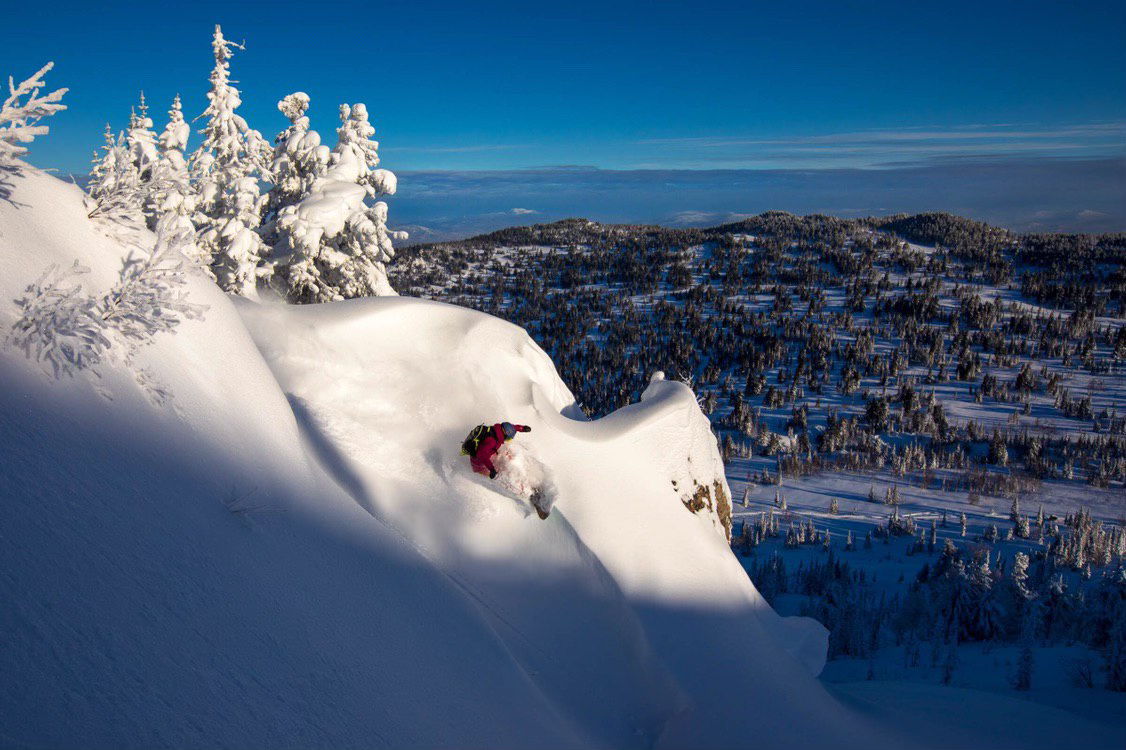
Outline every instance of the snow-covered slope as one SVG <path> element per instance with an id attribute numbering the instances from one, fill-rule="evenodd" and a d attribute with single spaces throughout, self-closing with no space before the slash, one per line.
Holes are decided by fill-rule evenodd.
<path id="1" fill-rule="evenodd" d="M 708 423 L 684 385 L 656 379 L 641 402 L 595 422 L 582 421 L 548 357 L 517 327 L 465 309 L 408 299 L 381 299 L 303 307 L 231 301 L 199 276 L 190 280 L 193 300 L 210 306 L 205 315 L 143 349 L 139 361 L 173 394 L 169 405 L 154 408 L 121 365 L 71 380 L 52 381 L 17 352 L 0 352 L 0 634 L 0 744 L 18 746 L 228 746 L 690 747 L 802 743 L 871 746 L 878 730 L 828 694 L 814 677 L 824 658 L 824 631 L 811 621 L 781 619 L 765 605 L 728 549 L 719 513 L 727 488 Z M 88 289 L 100 292 L 112 283 L 127 250 L 86 219 L 79 190 L 38 172 L 17 174 L 11 201 L 0 203 L 0 325 L 6 330 L 16 313 L 11 300 L 50 263 L 89 265 Z M 469 473 L 458 446 L 471 425 L 505 419 L 534 427 L 513 444 L 512 468 L 544 483 L 555 510 L 542 522 L 522 502 Z M 692 514 L 684 503 L 694 497 L 706 507 Z"/>

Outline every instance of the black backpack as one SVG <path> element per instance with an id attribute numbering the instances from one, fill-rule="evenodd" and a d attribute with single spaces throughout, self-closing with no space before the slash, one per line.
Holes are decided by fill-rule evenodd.
<path id="1" fill-rule="evenodd" d="M 489 433 L 491 428 L 487 425 L 482 424 L 473 428 L 462 444 L 461 449 L 461 454 L 471 456 L 475 454 L 480 443 Z"/>

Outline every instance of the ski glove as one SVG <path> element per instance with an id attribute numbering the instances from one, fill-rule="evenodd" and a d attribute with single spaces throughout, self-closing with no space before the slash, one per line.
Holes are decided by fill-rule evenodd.
<path id="1" fill-rule="evenodd" d="M 526 433 L 531 431 L 531 427 L 527 426 L 521 426 L 521 428 L 518 428 L 518 431 L 525 432 L 527 432 Z"/>
<path id="2" fill-rule="evenodd" d="M 491 479 L 495 479 L 496 475 L 497 477 L 497 472 L 495 468 L 491 469 L 490 468 L 489 477 Z"/>

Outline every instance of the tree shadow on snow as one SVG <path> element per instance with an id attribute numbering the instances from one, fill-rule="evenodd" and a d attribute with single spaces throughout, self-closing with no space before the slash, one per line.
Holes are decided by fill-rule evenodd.
<path id="1" fill-rule="evenodd" d="M 14 189 L 14 185 L 13 178 L 19 174 L 19 170 L 13 165 L 4 165 L 0 164 L 0 200 L 4 201 L 17 208 L 24 207 L 28 204 L 17 203 L 12 197 Z"/>

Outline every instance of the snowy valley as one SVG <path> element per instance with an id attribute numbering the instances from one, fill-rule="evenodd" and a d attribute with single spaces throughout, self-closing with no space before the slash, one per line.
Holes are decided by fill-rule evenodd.
<path id="1" fill-rule="evenodd" d="M 579 220 L 505 230 L 467 240 L 406 248 L 391 275 L 404 292 L 471 306 L 526 326 L 560 365 L 586 412 L 594 417 L 636 398 L 647 370 L 664 369 L 691 383 L 717 434 L 733 499 L 732 546 L 763 596 L 781 613 L 814 617 L 830 629 L 829 662 L 822 678 L 851 692 L 956 685 L 1072 711 L 1090 720 L 1118 723 L 1123 714 L 1122 667 L 1126 413 L 1121 235 L 1019 235 L 945 214 L 847 221 L 776 213 L 702 230 L 600 224 Z"/>

